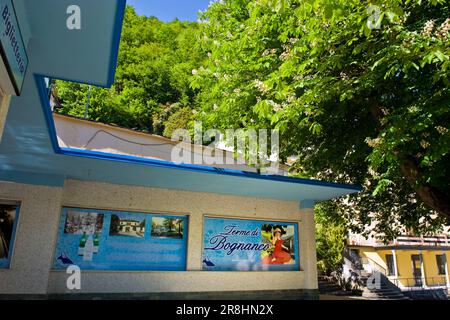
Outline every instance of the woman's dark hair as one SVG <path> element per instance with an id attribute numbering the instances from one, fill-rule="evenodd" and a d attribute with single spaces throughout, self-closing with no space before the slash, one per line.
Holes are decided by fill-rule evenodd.
<path id="1" fill-rule="evenodd" d="M 273 228 L 273 230 L 276 230 L 277 228 L 281 230 L 281 235 L 286 234 L 286 231 L 285 231 L 283 226 L 279 225 L 274 225 Z"/>

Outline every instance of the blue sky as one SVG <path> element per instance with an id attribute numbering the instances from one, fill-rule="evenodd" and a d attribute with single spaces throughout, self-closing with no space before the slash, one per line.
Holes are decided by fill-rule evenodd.
<path id="1" fill-rule="evenodd" d="M 127 0 L 127 3 L 134 6 L 138 14 L 149 16 L 155 16 L 159 19 L 167 22 L 177 18 L 183 21 L 196 21 L 198 11 L 206 9 L 208 7 L 210 0 Z"/>

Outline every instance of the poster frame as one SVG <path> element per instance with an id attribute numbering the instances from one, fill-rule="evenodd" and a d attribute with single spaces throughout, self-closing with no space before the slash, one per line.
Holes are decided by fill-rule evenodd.
<path id="1" fill-rule="evenodd" d="M 55 239 L 53 247 L 51 267 L 51 272 L 66 272 L 66 269 L 54 267 L 57 255 L 57 251 L 60 239 L 61 229 L 64 229 L 65 221 L 65 213 L 72 209 L 79 212 L 95 212 L 103 214 L 134 214 L 146 216 L 146 221 L 149 217 L 151 222 L 151 217 L 158 216 L 180 217 L 185 219 L 184 233 L 183 240 L 184 270 L 146 269 L 139 270 L 135 269 L 128 269 L 130 270 L 109 268 L 102 269 L 96 268 L 81 268 L 85 271 L 95 273 L 131 273 L 135 272 L 139 273 L 146 272 L 179 272 L 186 271 L 188 267 L 189 251 L 189 232 L 190 228 L 191 214 L 187 212 L 186 213 L 155 210 L 141 210 L 132 208 L 128 209 L 124 208 L 119 209 L 103 208 L 92 206 L 80 206 L 71 204 L 73 205 L 64 205 L 59 208 L 59 212 L 57 228 L 55 232 Z M 109 230 L 103 230 L 107 238 L 114 237 L 109 234 Z M 151 230 L 150 230 L 147 238 L 144 239 L 148 241 L 151 237 Z M 103 222 L 103 228 L 105 228 L 105 220 Z"/>
<path id="2" fill-rule="evenodd" d="M 301 232 L 300 232 L 302 220 L 300 217 L 291 219 L 289 218 L 256 217 L 252 217 L 249 215 L 242 216 L 236 215 L 232 215 L 216 214 L 206 213 L 202 215 L 201 234 L 201 245 L 200 270 L 203 272 L 244 272 L 248 273 L 261 272 L 303 272 L 303 263 L 301 258 L 302 254 L 302 243 Z M 204 256 L 205 248 L 204 247 L 205 227 L 205 223 L 208 218 L 216 219 L 231 220 L 243 220 L 257 222 L 272 222 L 281 224 L 286 223 L 295 225 L 297 233 L 295 236 L 297 249 L 296 250 L 298 254 L 299 263 L 298 264 L 298 269 L 292 270 L 260 270 L 256 271 L 250 270 L 204 270 L 202 261 Z"/>

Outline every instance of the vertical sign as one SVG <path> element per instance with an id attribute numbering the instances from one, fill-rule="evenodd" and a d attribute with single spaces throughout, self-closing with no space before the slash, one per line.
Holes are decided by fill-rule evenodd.
<path id="1" fill-rule="evenodd" d="M 5 65 L 16 95 L 20 95 L 26 72 L 28 65 L 28 59 L 25 47 L 18 23 L 14 7 L 11 0 L 0 0 L 0 52 Z"/>
<path id="2" fill-rule="evenodd" d="M 203 248 L 203 270 L 222 271 L 300 271 L 300 266 L 298 240 L 298 224 L 289 222 L 278 222 L 243 220 L 215 218 L 205 217 Z"/>

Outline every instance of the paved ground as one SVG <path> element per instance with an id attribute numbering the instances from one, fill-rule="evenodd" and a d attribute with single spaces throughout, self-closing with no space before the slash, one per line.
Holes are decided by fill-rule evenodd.
<path id="1" fill-rule="evenodd" d="M 368 300 L 360 296 L 342 296 L 332 295 L 320 294 L 319 296 L 319 300 Z"/>
<path id="2" fill-rule="evenodd" d="M 60 294 L 38 295 L 0 295 L 0 300 L 19 299 L 48 300 L 46 299 L 55 300 L 317 300 L 318 296 L 318 290 L 301 289 L 303 290 L 282 290 L 260 291 L 243 291 L 221 292 L 199 292 L 159 293 L 139 293 L 93 294 Z"/>

